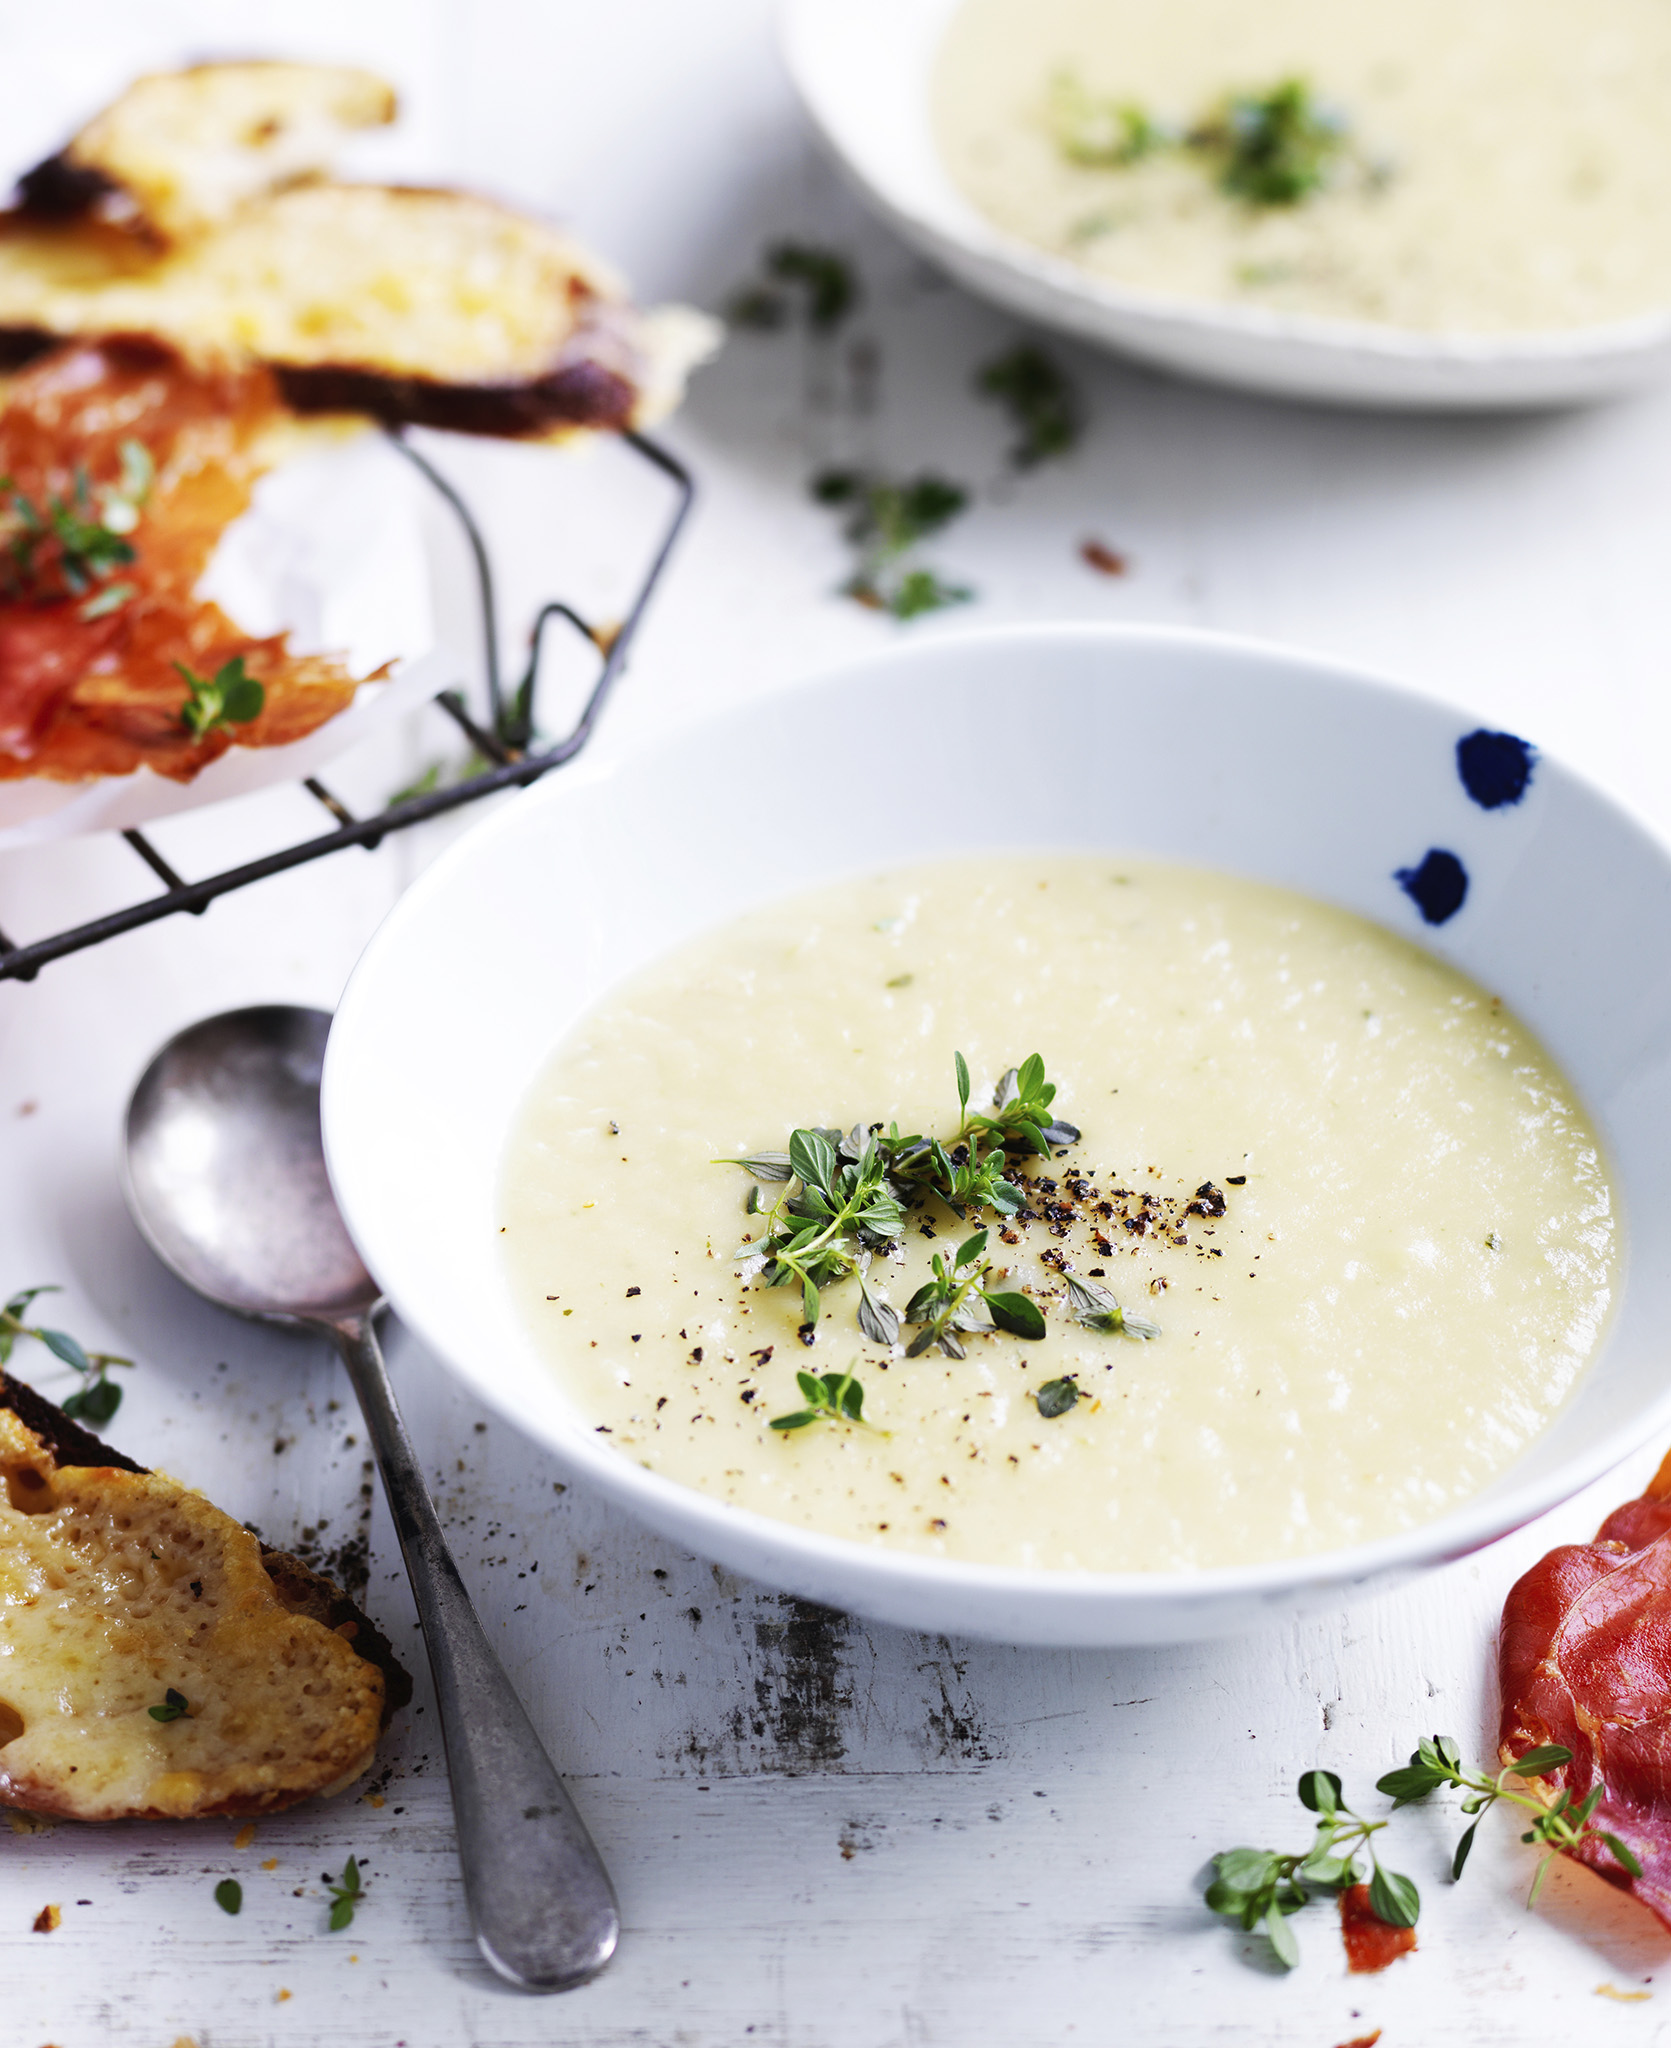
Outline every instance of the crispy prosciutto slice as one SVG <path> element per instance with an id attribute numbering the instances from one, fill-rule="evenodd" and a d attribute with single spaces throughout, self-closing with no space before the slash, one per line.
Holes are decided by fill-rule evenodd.
<path id="1" fill-rule="evenodd" d="M 1509 1765 L 1540 1744 L 1570 1748 L 1574 1761 L 1536 1782 L 1553 1796 L 1563 1789 L 1580 1801 L 1598 1781 L 1606 1787 L 1591 1824 L 1620 1838 L 1641 1862 L 1642 1876 L 1633 1879 L 1599 1839 L 1589 1839 L 1574 1853 L 1609 1882 L 1636 1896 L 1671 1928 L 1671 1461 L 1668 1455 L 1643 1496 L 1613 1511 L 1591 1543 L 1554 1549 L 1516 1583 L 1506 1601 L 1499 1644 L 1501 1700 L 1500 1756 Z"/>
<path id="2" fill-rule="evenodd" d="M 186 781 L 230 746 L 275 746 L 305 735 L 352 702 L 358 685 L 338 660 L 290 653 L 283 635 L 254 636 L 194 590 L 224 529 L 249 505 L 253 485 L 295 430 L 266 371 L 201 369 L 157 342 L 131 339 L 63 346 L 0 382 L 0 782 L 34 776 L 70 782 L 148 768 L 171 779 Z M 181 715 L 189 692 L 177 663 L 206 678 L 237 657 L 262 685 L 260 715 L 237 727 L 194 731 Z"/>

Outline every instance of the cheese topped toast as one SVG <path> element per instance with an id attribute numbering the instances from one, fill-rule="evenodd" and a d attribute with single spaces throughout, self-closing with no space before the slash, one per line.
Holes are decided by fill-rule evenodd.
<path id="1" fill-rule="evenodd" d="M 410 1697 L 410 1682 L 371 1623 L 300 1561 L 263 1550 L 258 1539 L 198 1494 L 163 1474 L 142 1471 L 8 1376 L 0 1384 L 0 1710 L 0 1804 L 81 1820 L 265 1814 L 348 1786 L 369 1767 L 386 1716 Z"/>

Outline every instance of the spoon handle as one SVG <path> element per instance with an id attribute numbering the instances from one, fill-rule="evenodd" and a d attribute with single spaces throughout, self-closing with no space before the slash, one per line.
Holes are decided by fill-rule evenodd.
<path id="1" fill-rule="evenodd" d="M 483 1630 L 445 1542 L 368 1315 L 334 1327 L 379 1466 L 417 1606 L 434 1681 L 450 1779 L 464 1886 L 479 1947 L 496 1972 L 523 1989 L 546 1992 L 574 1988 L 595 1974 L 610 1960 L 620 1931 L 616 1901 L 604 1866 Z"/>

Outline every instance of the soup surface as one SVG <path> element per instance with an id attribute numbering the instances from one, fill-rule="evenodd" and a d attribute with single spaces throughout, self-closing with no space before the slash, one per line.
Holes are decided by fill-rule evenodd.
<path id="1" fill-rule="evenodd" d="M 1671 10 L 1654 0 L 1311 0 L 966 0 L 949 29 L 934 78 L 932 114 L 940 151 L 956 183 L 1000 227 L 1113 282 L 1167 294 L 1431 330 L 1486 332 L 1571 327 L 1639 315 L 1671 304 Z M 1259 94 L 1296 77 L 1344 124 L 1345 145 L 1328 161 L 1325 187 L 1289 204 L 1256 204 L 1222 189 L 1222 162 L 1187 147 L 1149 147 L 1118 110 L 1131 108 L 1173 138 L 1209 122 L 1228 94 Z"/>
<path id="2" fill-rule="evenodd" d="M 853 1540 L 958 1559 L 1063 1569 L 1159 1570 L 1272 1560 L 1371 1539 L 1427 1521 L 1491 1481 L 1552 1420 L 1599 1342 L 1619 1280 L 1620 1228 L 1597 1138 L 1559 1071 L 1501 1003 L 1422 950 L 1353 915 L 1253 881 L 1165 864 L 1052 854 L 966 857 L 847 882 L 755 911 L 665 958 L 609 995 L 563 1043 L 527 1098 L 507 1150 L 501 1240 L 525 1315 L 573 1402 L 623 1455 L 723 1500 Z M 856 1276 L 825 1285 L 813 1327 L 799 1285 L 767 1286 L 757 1253 L 770 1219 L 746 1207 L 757 1181 L 729 1159 L 786 1148 L 792 1129 L 878 1124 L 952 1140 L 960 1125 L 954 1052 L 965 1054 L 980 1110 L 1005 1072 L 1038 1051 L 1059 1091 L 1051 1110 L 1082 1135 L 1011 1169 L 1024 1205 L 1012 1219 L 986 1212 L 990 1291 L 1023 1294 L 1044 1314 L 1043 1339 L 963 1332 L 962 1359 L 865 1334 Z M 933 1196 L 907 1210 L 897 1247 L 871 1258 L 864 1284 L 899 1313 L 974 1228 Z M 863 1390 L 862 1420 L 769 1426 L 808 1407 L 796 1375 L 850 1372 Z M 1152 1339 L 1085 1324 L 1069 1277 L 1160 1330 Z M 796 1184 L 764 1183 L 767 1210 Z"/>

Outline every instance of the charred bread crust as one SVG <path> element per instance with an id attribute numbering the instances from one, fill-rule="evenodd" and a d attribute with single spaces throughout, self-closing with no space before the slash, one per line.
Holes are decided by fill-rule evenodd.
<path id="1" fill-rule="evenodd" d="M 222 225 L 177 248 L 146 254 L 143 240 L 90 216 L 47 223 L 19 212 L 0 213 L 0 343 L 28 350 L 43 331 L 84 339 L 138 331 L 155 333 L 195 362 L 263 363 L 297 412 L 344 413 L 485 435 L 526 438 L 646 427 L 677 405 L 689 373 L 719 342 L 715 323 L 684 308 L 640 311 L 607 268 L 557 228 L 473 194 L 407 186 L 340 185 L 317 179 L 253 201 Z"/>
<path id="2" fill-rule="evenodd" d="M 147 1469 L 105 1443 L 24 1382 L 0 1372 L 0 1406 L 14 1413 L 27 1429 L 39 1437 L 59 1465 L 96 1468 L 107 1467 L 143 1475 Z"/>
<path id="3" fill-rule="evenodd" d="M 40 222 L 100 221 L 157 250 L 214 226 L 251 198 L 323 175 L 356 131 L 392 122 L 398 109 L 394 90 L 377 75 L 357 68 L 262 59 L 209 62 L 138 77 L 57 152 L 25 174 L 18 187 L 18 211 Z"/>
<path id="4" fill-rule="evenodd" d="M 314 1619 L 344 1638 L 360 1657 L 383 1673 L 384 1695 L 381 1726 L 386 1729 L 393 1714 L 411 1702 L 413 1680 L 399 1661 L 387 1637 L 365 1613 L 329 1579 L 290 1554 L 262 1547 L 261 1564 L 286 1610 Z M 0 1373 L 0 1407 L 8 1410 L 43 1443 L 59 1466 L 111 1468 L 144 1476 L 150 1471 L 64 1414 L 62 1409 L 10 1374 Z"/>
<path id="5" fill-rule="evenodd" d="M 390 425 L 413 424 L 491 437 L 530 438 L 564 427 L 623 430 L 632 425 L 639 395 L 628 379 L 596 363 L 582 361 L 519 385 L 454 384 L 345 365 L 275 366 L 276 381 L 286 403 L 299 414 L 361 413 Z"/>
<path id="6" fill-rule="evenodd" d="M 33 219 L 45 222 L 61 222 L 95 214 L 114 203 L 120 204 L 126 196 L 117 181 L 93 165 L 79 163 L 62 151 L 34 166 L 19 181 L 17 191 L 18 210 Z"/>
<path id="7" fill-rule="evenodd" d="M 374 1665 L 384 1676 L 384 1694 L 381 1727 L 386 1729 L 394 1713 L 410 1703 L 413 1687 L 410 1676 L 399 1662 L 387 1637 L 334 1582 L 289 1553 L 263 1549 L 260 1562 L 287 1611 L 307 1616 L 342 1636 L 365 1661 Z"/>

